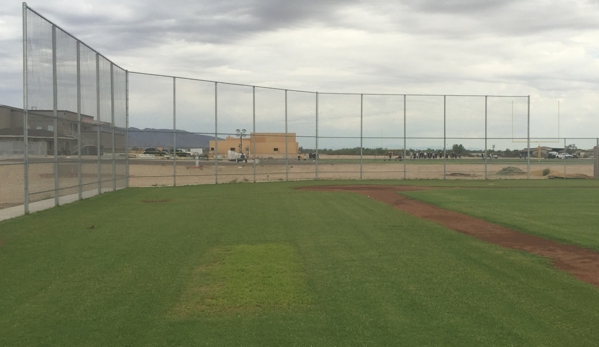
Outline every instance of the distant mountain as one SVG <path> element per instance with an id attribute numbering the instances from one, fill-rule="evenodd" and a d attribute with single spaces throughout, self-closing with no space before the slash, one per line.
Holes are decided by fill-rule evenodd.
<path id="1" fill-rule="evenodd" d="M 173 148 L 173 129 L 156 129 L 150 128 L 140 129 L 132 127 L 129 130 L 129 147 L 131 148 L 135 147 L 139 148 L 154 147 Z M 177 148 L 209 148 L 209 140 L 214 140 L 214 136 L 201 135 L 181 130 L 176 131 Z"/>

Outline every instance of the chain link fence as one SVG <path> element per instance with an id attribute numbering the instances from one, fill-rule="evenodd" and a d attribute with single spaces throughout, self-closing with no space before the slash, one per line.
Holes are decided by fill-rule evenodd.
<path id="1" fill-rule="evenodd" d="M 2 108 L 0 148 L 2 159 L 0 169 L 6 182 L 2 183 L 3 198 L 0 202 L 5 209 L 23 204 L 25 213 L 59 205 L 109 191 L 125 188 L 127 184 L 127 75 L 126 71 L 23 4 L 24 106 L 22 110 L 6 107 Z"/>
<path id="2" fill-rule="evenodd" d="M 499 179 L 598 178 L 598 138 L 564 138 L 559 135 L 559 119 L 555 120 L 558 132 L 545 137 L 531 136 L 530 96 L 376 94 L 336 93 L 281 89 L 127 71 L 23 4 L 24 108 L 0 107 L 0 173 L 5 179 L 1 182 L 0 219 L 16 210 L 27 213 L 129 186 L 157 186 L 301 180 L 422 179 Z"/>
<path id="3" fill-rule="evenodd" d="M 593 151 L 597 144 L 597 138 L 566 139 L 557 137 L 540 138 L 531 136 L 530 117 L 530 97 L 521 96 L 372 94 L 328 93 L 281 89 L 135 72 L 130 72 L 130 135 L 137 137 L 131 141 L 130 182 L 131 186 L 164 186 L 194 184 L 280 181 L 312 179 L 326 180 L 395 179 L 502 179 L 591 178 L 595 175 Z M 174 148 L 183 152 L 177 156 L 168 155 Z M 558 160 L 561 156 L 578 160 Z"/>

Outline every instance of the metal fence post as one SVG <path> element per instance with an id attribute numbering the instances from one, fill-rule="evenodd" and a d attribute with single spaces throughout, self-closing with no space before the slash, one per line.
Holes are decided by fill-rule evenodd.
<path id="1" fill-rule="evenodd" d="M 252 139 L 250 133 L 250 137 L 252 140 L 252 151 L 256 156 L 256 140 L 255 142 L 256 134 L 256 95 L 255 86 L 252 86 L 253 98 L 253 130 L 254 138 Z M 253 182 L 256 183 L 256 162 L 254 159 L 253 164 Z M 241 148 L 242 154 L 243 152 L 243 148 Z"/>
<path id="2" fill-rule="evenodd" d="M 77 60 L 76 64 L 77 74 L 77 133 L 78 171 L 78 199 L 82 201 L 82 192 L 83 188 L 82 183 L 82 171 L 81 152 L 82 148 L 81 141 L 81 74 L 80 51 L 80 43 L 78 40 L 76 46 Z"/>
<path id="3" fill-rule="evenodd" d="M 567 171 L 566 165 L 566 161 L 565 156 L 563 161 L 564 163 L 564 179 L 566 179 Z M 568 139 L 564 138 L 564 154 L 568 153 L 567 152 L 567 145 L 566 147 L 567 140 Z"/>
<path id="4" fill-rule="evenodd" d="M 24 160 L 24 213 L 29 214 L 29 152 L 28 129 L 29 104 L 28 103 L 28 54 L 27 39 L 28 35 L 27 28 L 27 6 L 25 2 L 22 4 L 23 16 L 23 90 L 23 129 L 24 151 L 23 162 Z"/>
<path id="5" fill-rule="evenodd" d="M 527 96 L 527 179 L 530 179 L 530 96 L 531 95 Z"/>
<path id="6" fill-rule="evenodd" d="M 101 174 L 102 167 L 101 156 L 101 120 L 101 109 L 100 86 L 100 55 L 96 52 L 96 83 L 97 121 L 97 145 L 96 150 L 97 154 L 97 158 L 98 190 L 98 194 L 102 193 L 101 189 L 102 185 Z"/>
<path id="7" fill-rule="evenodd" d="M 285 148 L 286 168 L 286 181 L 289 181 L 289 167 L 288 146 L 288 92 L 289 91 L 285 90 Z M 254 159 L 255 161 L 255 157 L 254 155 Z"/>
<path id="8" fill-rule="evenodd" d="M 114 64 L 111 63 L 110 73 L 111 73 L 110 83 L 111 93 L 111 132 L 112 140 L 111 138 L 112 146 L 112 171 L 113 191 L 116 191 L 117 186 L 116 181 L 116 152 L 115 145 L 116 147 L 115 134 L 115 116 L 114 93 Z"/>
<path id="9" fill-rule="evenodd" d="M 446 101 L 447 97 L 448 96 L 444 95 L 444 138 L 443 159 L 443 178 L 445 181 L 446 177 L 446 173 L 447 153 L 447 135 L 446 137 L 447 129 L 447 119 L 446 108 L 447 110 Z"/>
<path id="10" fill-rule="evenodd" d="M 315 135 L 316 133 L 315 146 L 315 175 L 315 179 L 318 180 L 319 178 L 319 171 L 318 173 L 319 165 L 318 144 L 318 131 L 319 101 L 319 94 L 320 93 L 316 92 L 316 128 Z"/>
<path id="11" fill-rule="evenodd" d="M 404 101 L 403 105 L 404 111 L 404 115 L 403 119 L 404 123 L 404 131 L 403 135 L 404 145 L 404 158 L 403 162 L 404 176 L 404 180 L 407 179 L 407 147 L 406 149 L 407 143 L 406 137 L 407 131 L 406 127 L 407 123 L 406 119 L 407 117 L 407 108 L 406 104 L 407 102 L 407 98 L 405 94 L 403 96 Z"/>
<path id="12" fill-rule="evenodd" d="M 361 92 L 360 97 L 360 166 L 359 173 L 360 171 L 359 180 L 363 180 L 363 107 L 363 98 L 364 96 Z"/>
<path id="13" fill-rule="evenodd" d="M 595 165 L 594 174 L 595 179 L 599 179 L 599 138 L 596 139 L 596 144 L 594 158 Z"/>
<path id="14" fill-rule="evenodd" d="M 52 25 L 52 71 L 53 77 L 53 112 L 54 152 L 54 179 L 55 183 L 54 194 L 55 206 L 59 206 L 59 177 L 58 172 L 59 168 L 58 159 L 58 101 L 57 63 L 56 32 L 56 26 Z"/>
<path id="15" fill-rule="evenodd" d="M 489 97 L 485 96 L 485 139 L 484 160 L 484 179 L 487 180 L 488 178 L 487 174 L 488 170 L 487 168 L 488 152 L 488 112 L 487 108 L 488 102 L 488 98 Z"/>
<path id="16" fill-rule="evenodd" d="M 218 184 L 218 92 L 217 94 L 218 88 L 218 82 L 215 82 L 214 86 L 215 106 L 215 138 L 214 142 L 215 144 L 214 151 L 215 173 L 215 184 Z"/>
<path id="17" fill-rule="evenodd" d="M 177 152 L 176 129 L 176 77 L 173 77 L 173 186 L 176 186 L 176 172 L 177 164 L 176 166 L 178 155 L 177 157 Z"/>
<path id="18" fill-rule="evenodd" d="M 127 69 L 125 72 L 125 84 L 126 88 L 125 97 L 126 119 L 125 140 L 126 170 L 126 187 L 129 188 L 130 181 L 129 160 L 129 139 L 128 135 L 129 127 L 129 72 Z"/>

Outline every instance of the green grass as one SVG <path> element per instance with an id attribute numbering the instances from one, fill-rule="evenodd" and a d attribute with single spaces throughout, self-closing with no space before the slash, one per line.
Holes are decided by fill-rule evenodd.
<path id="1" fill-rule="evenodd" d="M 0 346 L 326 346 L 425 346 L 595 346 L 599 338 L 599 289 L 554 269 L 542 258 L 494 246 L 403 213 L 391 207 L 356 194 L 295 191 L 293 187 L 344 182 L 302 182 L 135 189 L 125 190 L 0 223 Z M 597 184 L 588 181 L 530 182 L 513 181 L 475 182 L 411 181 L 400 184 L 482 187 L 494 186 L 577 187 Z M 540 203 L 553 189 L 530 189 L 531 202 Z M 568 195 L 560 202 L 563 213 L 573 213 L 575 195 Z M 181 306 L 192 306 L 192 313 L 179 314 Z M 207 297 L 217 301 L 207 310 Z M 143 200 L 170 201 L 149 203 Z"/>
<path id="2" fill-rule="evenodd" d="M 443 189 L 405 193 L 404 195 L 437 205 L 443 208 L 452 210 L 480 218 L 524 232 L 565 243 L 578 245 L 599 251 L 599 236 L 597 224 L 599 217 L 597 210 L 599 199 L 599 187 L 592 185 L 581 187 L 573 186 L 562 188 L 562 184 L 558 184 L 552 189 L 527 188 L 509 189 L 478 188 L 474 189 Z"/>
<path id="3" fill-rule="evenodd" d="M 185 291 L 173 312 L 173 316 L 185 318 L 206 313 L 245 313 L 266 310 L 284 310 L 308 307 L 311 303 L 311 299 L 305 278 L 305 272 L 295 248 L 289 244 L 263 244 L 239 245 L 223 248 L 216 248 L 209 251 L 203 265 L 198 268 L 189 278 Z"/>

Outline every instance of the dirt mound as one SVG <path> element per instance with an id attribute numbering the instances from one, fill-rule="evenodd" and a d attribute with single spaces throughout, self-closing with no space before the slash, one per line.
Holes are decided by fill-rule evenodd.
<path id="1" fill-rule="evenodd" d="M 516 167 L 510 166 L 506 167 L 497 172 L 497 175 L 521 175 L 527 173 L 522 170 Z"/>

